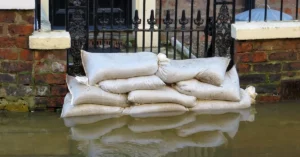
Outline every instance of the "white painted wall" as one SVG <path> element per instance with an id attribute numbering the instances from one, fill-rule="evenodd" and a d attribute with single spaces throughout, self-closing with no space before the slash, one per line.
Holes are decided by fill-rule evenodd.
<path id="1" fill-rule="evenodd" d="M 35 9 L 35 0 L 0 0 L 0 10 L 11 10 L 15 9 L 26 10 L 30 10 Z"/>

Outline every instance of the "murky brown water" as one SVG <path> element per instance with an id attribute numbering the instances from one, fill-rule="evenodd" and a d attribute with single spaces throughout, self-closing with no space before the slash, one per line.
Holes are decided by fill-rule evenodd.
<path id="1" fill-rule="evenodd" d="M 172 117 L 148 118 L 134 118 L 125 116 L 121 117 L 108 117 L 98 116 L 78 118 L 60 119 L 59 114 L 49 113 L 32 113 L 26 114 L 0 113 L 0 157 L 72 157 L 160 157 L 158 156 L 167 157 L 300 157 L 300 103 L 286 103 L 284 104 L 276 104 L 260 105 L 255 108 L 239 110 L 211 112 L 205 113 L 188 113 Z"/>

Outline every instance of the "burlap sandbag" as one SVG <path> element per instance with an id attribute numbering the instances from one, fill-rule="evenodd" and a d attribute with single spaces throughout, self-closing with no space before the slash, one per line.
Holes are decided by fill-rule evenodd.
<path id="1" fill-rule="evenodd" d="M 240 91 L 239 78 L 235 65 L 231 70 L 226 73 L 225 78 L 221 86 L 217 86 L 201 82 L 195 79 L 184 81 L 178 82 L 175 87 L 179 92 L 188 95 L 194 96 L 202 100 L 219 100 L 236 101 L 240 101 Z"/>
<path id="2" fill-rule="evenodd" d="M 158 76 L 166 83 L 175 83 L 181 81 L 189 80 L 195 78 L 200 81 L 203 82 L 214 85 L 219 86 L 221 85 L 224 79 L 227 67 L 230 61 L 228 58 L 220 57 L 203 58 L 183 60 L 168 60 L 163 54 L 159 54 L 159 68 L 156 74 Z"/>
<path id="3" fill-rule="evenodd" d="M 150 76 L 148 76 L 136 77 L 127 79 L 107 80 L 103 81 L 99 83 L 100 88 L 108 92 L 114 93 L 118 93 L 122 94 L 124 93 L 128 93 L 135 90 L 152 90 L 160 88 L 166 85 L 165 84 L 159 77 L 158 77 L 154 75 Z"/>
<path id="4" fill-rule="evenodd" d="M 157 56 L 153 53 L 149 52 L 129 53 L 93 53 L 82 51 L 81 54 L 83 66 L 87 76 L 89 80 L 89 85 L 94 85 L 104 80 L 123 79 L 141 76 L 147 76 L 155 74 L 158 68 L 158 61 Z"/>
<path id="5" fill-rule="evenodd" d="M 101 105 L 110 106 L 115 106 L 124 107 L 128 106 L 127 101 L 127 96 L 124 94 L 116 94 L 107 92 L 103 90 L 96 86 L 87 86 L 78 82 L 75 78 L 71 76 L 67 76 L 67 83 L 69 90 L 72 95 L 72 105 L 91 104 Z"/>
<path id="6" fill-rule="evenodd" d="M 130 92 L 128 96 L 128 100 L 135 103 L 142 104 L 162 103 L 173 103 L 180 104 L 186 107 L 192 107 L 195 105 L 196 101 L 196 97 L 192 96 L 185 95 L 180 93 L 171 87 L 166 86 L 164 87 L 159 89 L 153 90 L 138 90 Z"/>
<path id="7" fill-rule="evenodd" d="M 135 119 L 128 124 L 128 128 L 132 131 L 137 133 L 148 132 L 156 131 L 160 130 L 164 130 L 173 129 L 190 123 L 196 120 L 196 116 L 190 112 L 179 116 L 168 117 L 152 118 L 139 118 Z"/>
<path id="8" fill-rule="evenodd" d="M 255 95 L 257 93 L 249 93 L 243 89 L 240 89 L 241 99 L 239 102 L 235 102 L 216 100 L 198 100 L 197 104 L 192 108 L 190 108 L 190 111 L 194 111 L 209 110 L 213 110 L 230 109 L 239 109 L 246 108 L 250 107 L 253 101 L 253 99 L 251 96 Z"/>
<path id="9" fill-rule="evenodd" d="M 149 104 L 137 105 L 125 108 L 123 111 L 123 114 L 126 115 L 130 115 L 134 117 L 137 116 L 144 114 L 151 114 L 164 112 L 165 113 L 179 113 L 183 114 L 185 112 L 189 110 L 184 107 L 184 106 L 178 104 L 168 103 L 162 103 L 158 104 Z"/>
<path id="10" fill-rule="evenodd" d="M 74 106 L 71 102 L 72 96 L 70 93 L 68 93 L 65 98 L 65 103 L 64 101 L 63 109 L 61 115 L 62 118 L 67 117 L 83 116 L 100 115 L 110 114 L 111 115 L 119 115 L 123 112 L 124 108 L 115 106 L 107 106 L 90 104 L 86 104 Z"/>
<path id="11" fill-rule="evenodd" d="M 194 122 L 190 123 L 178 128 L 177 131 L 177 135 L 182 137 L 186 137 L 199 132 L 212 131 L 217 131 L 228 132 L 233 130 L 237 130 L 239 125 L 240 119 L 240 115 L 236 113 L 227 113 L 229 114 L 213 115 L 199 115 Z"/>

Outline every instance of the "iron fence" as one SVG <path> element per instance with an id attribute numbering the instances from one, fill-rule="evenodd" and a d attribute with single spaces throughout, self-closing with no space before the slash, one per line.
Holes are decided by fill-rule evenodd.
<path id="1" fill-rule="evenodd" d="M 229 68 L 233 65 L 234 51 L 233 47 L 234 43 L 231 37 L 231 25 L 235 20 L 235 0 L 204 0 L 196 0 L 184 1 L 184 3 L 190 3 L 188 8 L 180 8 L 179 6 L 184 0 L 174 0 L 174 6 L 166 8 L 162 0 L 157 0 L 156 10 L 150 10 L 150 13 L 146 12 L 147 8 L 146 4 L 148 0 L 141 0 L 143 6 L 141 10 L 135 10 L 132 4 L 133 0 L 125 0 L 121 5 L 119 0 L 108 0 L 104 3 L 105 0 L 50 0 L 50 21 L 52 24 L 52 29 L 64 29 L 70 32 L 71 38 L 71 47 L 68 51 L 68 73 L 72 75 L 84 75 L 80 54 L 80 50 L 83 49 L 92 52 L 106 53 L 115 52 L 127 52 L 150 51 L 156 53 L 165 53 L 169 58 L 178 59 L 219 56 L 224 56 L 231 57 L 232 61 Z M 41 12 L 38 5 L 37 14 Z M 40 19 L 37 18 L 37 23 L 40 24 Z"/>

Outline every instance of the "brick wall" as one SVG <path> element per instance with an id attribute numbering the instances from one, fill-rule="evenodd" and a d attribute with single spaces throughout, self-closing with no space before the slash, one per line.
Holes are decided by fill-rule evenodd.
<path id="1" fill-rule="evenodd" d="M 32 10 L 25 11 L 17 10 L 0 10 L 0 110 L 20 111 L 52 109 L 59 107 L 63 104 L 63 97 L 67 90 L 65 83 L 66 59 L 66 50 L 52 50 L 46 51 L 34 50 L 30 50 L 28 46 L 28 37 L 33 33 L 34 11 Z"/>
<path id="2" fill-rule="evenodd" d="M 240 76 L 241 86 L 254 85 L 259 93 L 258 102 L 275 102 L 283 100 L 300 100 L 300 39 L 277 39 L 275 40 L 263 40 L 237 41 L 236 46 L 236 61 L 238 64 L 238 69 Z"/>

